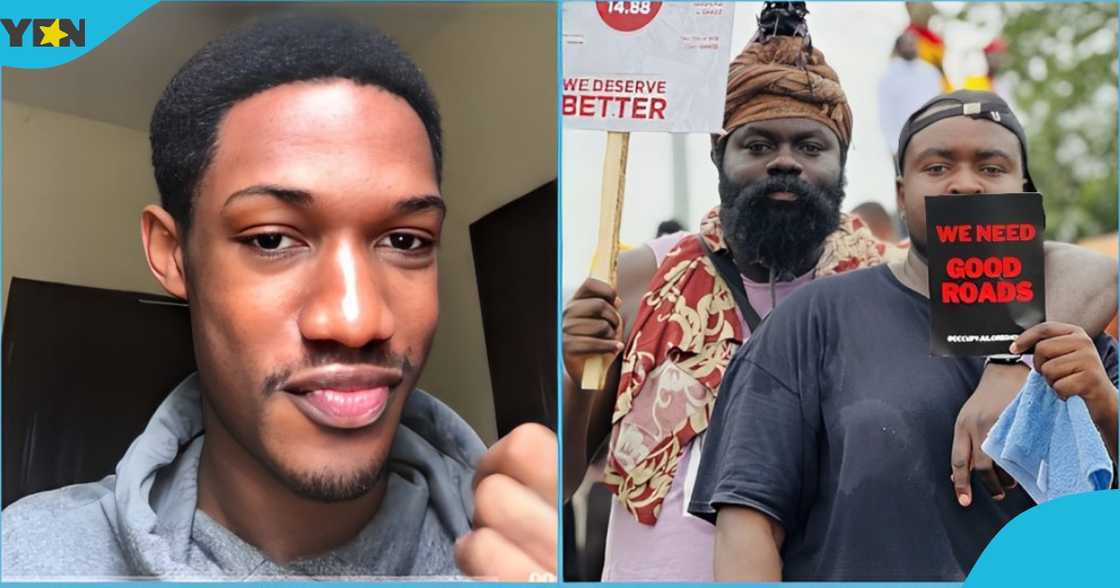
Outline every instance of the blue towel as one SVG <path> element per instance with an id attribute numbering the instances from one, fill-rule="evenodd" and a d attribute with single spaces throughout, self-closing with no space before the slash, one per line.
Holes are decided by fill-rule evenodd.
<path id="1" fill-rule="evenodd" d="M 1024 487 L 1035 502 L 1040 503 L 1066 495 L 1109 488 L 1112 480 L 1113 465 L 1100 434 L 1094 423 L 1082 398 L 1073 397 L 1063 402 L 1050 387 L 1042 375 L 1032 370 L 1024 386 L 994 424 L 982 446 L 983 451 Z"/>

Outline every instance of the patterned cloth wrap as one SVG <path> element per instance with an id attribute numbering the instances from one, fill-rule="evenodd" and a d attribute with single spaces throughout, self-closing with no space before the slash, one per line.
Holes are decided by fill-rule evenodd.
<path id="1" fill-rule="evenodd" d="M 622 371 L 614 413 L 604 481 L 625 508 L 642 523 L 652 526 L 660 515 L 661 505 L 677 472 L 683 449 L 699 434 L 706 430 L 721 380 L 732 356 L 746 335 L 730 289 L 717 272 L 701 245 L 701 240 L 713 251 L 726 249 L 716 207 L 702 221 L 700 233 L 686 236 L 661 263 L 640 303 L 635 322 L 622 356 Z M 904 254 L 901 249 L 876 240 L 860 219 L 844 215 L 839 229 L 827 238 L 814 274 L 816 278 L 883 263 Z"/>
<path id="2" fill-rule="evenodd" d="M 798 37 L 772 37 L 764 41 L 750 43 L 730 64 L 723 123 L 724 132 L 720 137 L 725 138 L 737 128 L 749 123 L 776 119 L 801 118 L 812 120 L 824 125 L 834 132 L 845 150 L 850 143 L 853 121 L 852 112 L 835 71 L 830 67 L 821 51 L 812 47 L 806 39 Z"/>

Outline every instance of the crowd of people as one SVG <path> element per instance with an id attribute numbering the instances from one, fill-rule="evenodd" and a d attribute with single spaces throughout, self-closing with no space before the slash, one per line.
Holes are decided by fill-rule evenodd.
<path id="1" fill-rule="evenodd" d="M 981 49 L 986 67 L 984 73 L 969 75 L 954 83 L 945 72 L 944 61 L 947 49 L 945 39 L 931 28 L 931 21 L 936 14 L 936 9 L 932 4 L 907 2 L 906 6 L 910 21 L 895 41 L 885 71 L 880 80 L 877 94 L 880 130 L 893 162 L 897 166 L 897 139 L 907 118 L 923 104 L 940 94 L 960 89 L 994 92 L 1006 100 L 1010 99 L 1002 82 L 996 82 L 1009 61 L 1006 41 L 996 36 Z M 883 227 L 882 213 L 870 202 L 851 211 L 876 227 Z M 894 225 L 893 232 L 883 228 L 872 230 L 878 238 L 897 244 L 903 236 L 898 229 L 906 228 L 887 212 Z"/>

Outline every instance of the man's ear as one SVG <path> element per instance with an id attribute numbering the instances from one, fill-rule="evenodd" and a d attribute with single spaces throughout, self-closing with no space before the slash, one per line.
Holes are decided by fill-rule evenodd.
<path id="1" fill-rule="evenodd" d="M 160 282 L 164 289 L 173 296 L 184 300 L 188 298 L 183 260 L 183 249 L 184 243 L 179 232 L 179 228 L 170 214 L 157 204 L 144 207 L 141 217 L 141 234 L 143 245 L 149 268 L 156 280 Z"/>
<path id="2" fill-rule="evenodd" d="M 896 209 L 903 220 L 905 217 L 905 193 L 901 176 L 896 176 Z"/>

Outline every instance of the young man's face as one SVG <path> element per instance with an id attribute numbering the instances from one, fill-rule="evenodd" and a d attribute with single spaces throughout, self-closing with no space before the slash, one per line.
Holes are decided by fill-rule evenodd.
<path id="1" fill-rule="evenodd" d="M 206 410 L 207 440 L 243 449 L 293 491 L 321 500 L 344 500 L 366 493 L 379 478 L 408 393 L 414 386 L 428 352 L 438 316 L 436 251 L 444 215 L 431 148 L 423 123 L 405 100 L 376 87 L 337 80 L 284 84 L 234 104 L 221 123 L 213 160 L 202 179 L 184 255 L 195 345 Z"/>
<path id="2" fill-rule="evenodd" d="M 721 220 L 728 244 L 735 258 L 748 262 L 759 260 L 780 272 L 796 271 L 815 253 L 823 240 L 837 228 L 843 192 L 843 171 L 840 144 L 835 134 L 826 126 L 816 121 L 799 118 L 788 118 L 751 123 L 738 128 L 727 137 L 720 169 Z"/>
<path id="3" fill-rule="evenodd" d="M 1019 141 L 1015 134 L 994 122 L 959 116 L 944 119 L 929 126 L 913 136 L 906 150 L 903 163 L 902 177 L 897 183 L 897 201 L 899 210 L 904 210 L 912 242 L 919 253 L 925 254 L 926 236 L 925 197 L 950 194 L 1013 193 L 1023 191 L 1025 182 Z"/>

